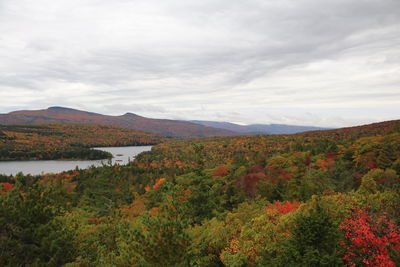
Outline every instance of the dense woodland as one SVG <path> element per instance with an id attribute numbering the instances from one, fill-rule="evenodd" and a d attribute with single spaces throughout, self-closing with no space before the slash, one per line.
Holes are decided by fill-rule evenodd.
<path id="1" fill-rule="evenodd" d="M 400 120 L 358 127 L 290 135 L 224 137 L 201 139 L 176 140 L 163 143 L 140 155 L 129 166 L 107 166 L 41 176 L 17 175 L 13 177 L 0 176 L 0 266 L 7 266 L 383 266 L 400 266 Z"/>
<path id="2" fill-rule="evenodd" d="M 108 152 L 90 149 L 92 147 L 142 145 L 152 145 L 166 140 L 167 138 L 154 134 L 136 131 L 129 129 L 117 127 L 91 124 L 45 124 L 43 125 L 14 125 L 10 126 L 0 125 L 0 160 L 63 159 L 101 159 L 110 158 L 112 155 Z"/>

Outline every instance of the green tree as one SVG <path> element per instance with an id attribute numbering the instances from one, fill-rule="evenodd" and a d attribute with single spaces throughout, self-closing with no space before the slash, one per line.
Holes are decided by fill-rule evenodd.
<path id="1" fill-rule="evenodd" d="M 264 266 L 300 266 L 304 267 L 335 266 L 342 266 L 341 255 L 338 250 L 339 234 L 339 227 L 335 225 L 328 212 L 323 208 L 318 200 L 315 206 L 308 213 L 296 215 L 295 224 L 290 237 L 286 240 L 283 240 L 277 244 L 278 248 L 276 251 L 277 255 L 266 254 L 270 257 L 265 258 L 263 262 Z"/>
<path id="2" fill-rule="evenodd" d="M 0 251 L 0 266 L 59 266 L 73 260 L 76 254 L 73 244 L 74 232 L 67 228 L 58 217 L 64 213 L 65 208 L 62 202 L 56 202 L 53 200 L 59 200 L 60 192 L 52 188 L 46 188 L 38 184 L 34 184 L 26 193 L 20 193 L 18 188 L 10 192 L 5 196 L 0 197 L 0 238 L 1 242 Z"/>
<path id="3" fill-rule="evenodd" d="M 133 251 L 140 255 L 146 262 L 152 266 L 171 266 L 184 265 L 188 262 L 187 251 L 190 243 L 190 239 L 186 231 L 188 224 L 182 217 L 181 210 L 176 208 L 178 207 L 171 202 L 161 208 L 158 214 L 154 215 L 148 213 L 142 216 L 141 221 L 143 227 L 132 232 Z"/>

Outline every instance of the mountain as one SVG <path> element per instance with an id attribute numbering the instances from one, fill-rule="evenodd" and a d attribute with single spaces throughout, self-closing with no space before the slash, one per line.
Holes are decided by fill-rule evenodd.
<path id="1" fill-rule="evenodd" d="M 118 116 L 113 116 L 100 114 L 63 107 L 49 107 L 48 109 L 38 110 L 24 110 L 11 112 L 7 114 L 0 114 L 0 124 L 6 125 L 21 124 L 38 124 L 61 123 L 85 123 L 118 126 L 132 129 L 174 137 L 197 137 L 228 136 L 236 134 L 227 130 L 215 128 L 184 121 L 146 118 L 132 113 L 128 113 Z"/>
<path id="2" fill-rule="evenodd" d="M 190 122 L 206 126 L 223 129 L 234 132 L 242 134 L 291 134 L 310 131 L 319 130 L 326 130 L 329 128 L 324 128 L 309 126 L 302 126 L 279 124 L 260 124 L 242 125 L 226 122 L 206 121 L 196 120 L 192 120 L 188 122 Z"/>

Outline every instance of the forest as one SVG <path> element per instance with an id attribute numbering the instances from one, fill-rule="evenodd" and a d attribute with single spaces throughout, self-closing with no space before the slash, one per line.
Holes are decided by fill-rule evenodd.
<path id="1" fill-rule="evenodd" d="M 135 131 L 131 129 L 110 126 L 90 124 L 42 124 L 40 125 L 0 125 L 0 160 L 42 160 L 65 159 L 104 159 L 112 157 L 110 153 L 89 148 L 93 147 L 120 146 L 149 145 L 155 144 L 168 140 L 163 136 L 150 133 Z"/>
<path id="2" fill-rule="evenodd" d="M 400 121 L 389 121 L 364 126 L 289 135 L 268 135 L 162 140 L 150 135 L 145 139 L 150 143 L 159 143 L 149 152 L 142 153 L 126 166 L 112 165 L 66 172 L 60 174 L 0 176 L 0 266 L 262 266 L 400 266 Z M 56 138 L 43 137 L 42 129 L 30 128 L 13 129 L 0 128 L 6 138 L 15 137 L 22 141 L 29 134 L 37 140 L 58 140 L 65 129 L 60 125 L 48 131 Z M 81 141 L 84 146 L 114 144 L 115 140 L 108 140 L 105 133 L 104 139 Z M 70 129 L 65 138 L 70 145 L 76 142 Z"/>

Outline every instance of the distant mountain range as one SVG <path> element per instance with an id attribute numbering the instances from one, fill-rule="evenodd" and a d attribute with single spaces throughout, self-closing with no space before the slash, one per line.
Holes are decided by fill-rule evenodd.
<path id="1" fill-rule="evenodd" d="M 24 110 L 11 112 L 7 114 L 0 114 L 0 124 L 10 125 L 15 124 L 72 123 L 90 123 L 117 126 L 169 136 L 176 137 L 201 137 L 220 136 L 235 135 L 235 133 L 223 129 L 219 129 L 188 122 L 175 120 L 153 119 L 144 117 L 130 113 L 118 116 L 105 115 L 84 111 L 62 107 L 52 107 L 42 110 Z"/>
<path id="2" fill-rule="evenodd" d="M 245 126 L 227 122 L 201 121 L 188 121 L 146 118 L 132 113 L 128 113 L 118 116 L 111 116 L 68 108 L 62 107 L 49 107 L 48 109 L 38 110 L 26 110 L 16 111 L 5 114 L 0 114 L 0 124 L 6 125 L 21 124 L 75 123 L 90 123 L 117 126 L 174 137 L 183 137 L 181 138 L 194 137 L 228 136 L 244 134 L 288 134 L 316 130 L 322 130 L 326 128 L 273 124 L 257 124 Z"/>
<path id="3" fill-rule="evenodd" d="M 200 124 L 206 126 L 222 129 L 237 133 L 244 134 L 291 134 L 309 131 L 320 130 L 326 130 L 331 128 L 325 128 L 309 126 L 300 126 L 280 124 L 261 124 L 241 125 L 228 122 L 203 121 L 200 120 L 192 120 L 189 122 Z"/>

